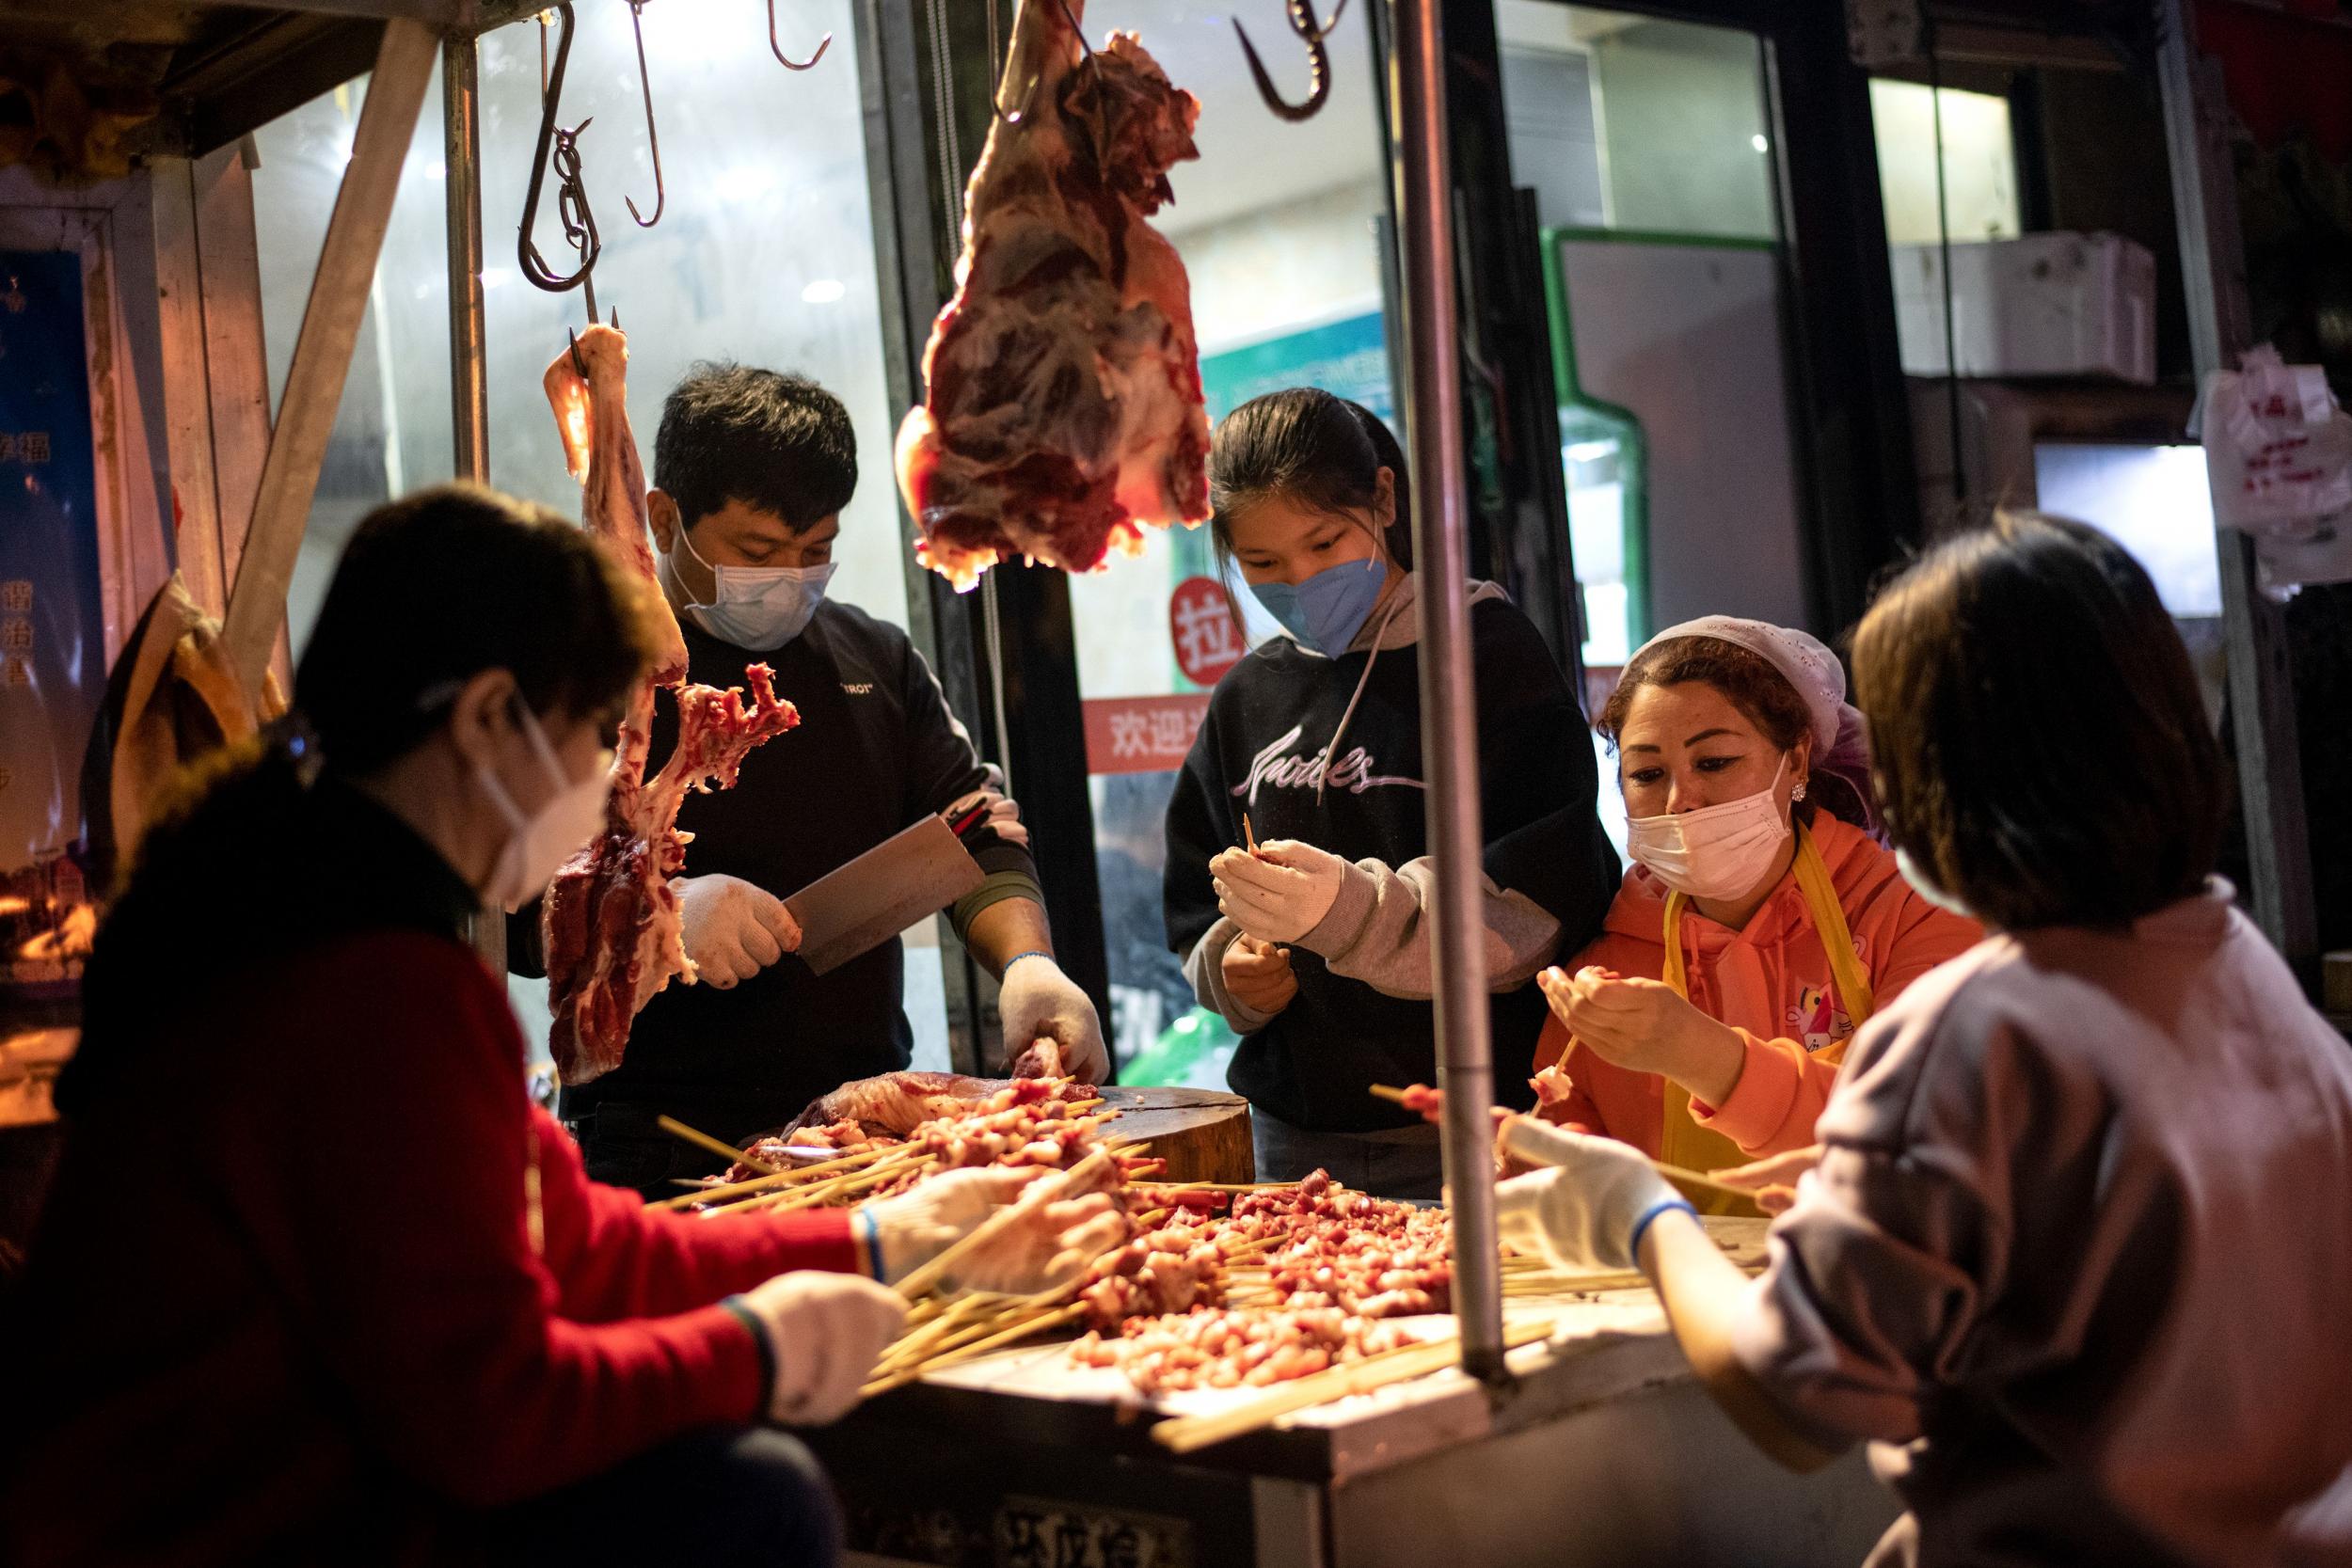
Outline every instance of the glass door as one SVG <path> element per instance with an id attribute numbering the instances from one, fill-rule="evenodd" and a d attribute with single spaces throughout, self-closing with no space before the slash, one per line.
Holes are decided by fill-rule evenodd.
<path id="1" fill-rule="evenodd" d="M 1805 624 L 1799 467 L 1790 417 L 1781 229 L 1762 40 L 1746 31 L 1540 0 L 1497 0 L 1496 15 L 1515 179 L 1536 189 L 1572 548 L 1583 614 L 1588 711 L 1597 711 L 1630 652 L 1661 626 L 1714 611 Z M 1622 847 L 1622 806 L 1615 790 L 1601 790 L 1603 821 Z"/>

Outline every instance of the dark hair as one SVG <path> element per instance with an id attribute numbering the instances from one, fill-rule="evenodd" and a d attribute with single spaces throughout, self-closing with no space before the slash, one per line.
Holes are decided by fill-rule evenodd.
<path id="1" fill-rule="evenodd" d="M 797 533 L 843 510 L 854 494 L 858 474 L 854 432 L 847 409 L 834 395 L 804 376 L 725 362 L 704 361 L 693 365 L 665 401 L 655 444 L 653 483 L 677 502 L 682 525 L 688 528 L 734 500 L 779 517 Z"/>
<path id="2" fill-rule="evenodd" d="M 368 774 L 405 755 L 430 736 L 445 717 L 436 697 L 487 669 L 507 669 L 532 711 L 585 718 L 615 706 L 652 666 L 659 644 L 650 621 L 649 586 L 611 558 L 586 532 L 548 509 L 470 483 L 426 488 L 377 508 L 361 521 L 343 550 L 297 672 L 293 705 L 326 764 L 352 774 Z"/>
<path id="3" fill-rule="evenodd" d="M 1854 646 L 1858 703 L 1871 721 L 1875 780 L 1889 834 L 1937 882 L 1994 927 L 2019 929 L 2059 925 L 2120 927 L 2200 890 L 2212 871 L 2228 799 L 2226 776 L 2184 644 L 2146 573 L 2121 546 L 2087 526 L 2043 515 L 2013 513 L 1934 549 L 1886 588 L 1860 626 Z M 2048 743 L 2026 756 L 2020 740 L 2030 736 Z"/>
<path id="4" fill-rule="evenodd" d="M 1301 387 L 1263 395 L 1237 406 L 1214 431 L 1209 458 L 1213 544 L 1221 581 L 1231 578 L 1232 513 L 1265 498 L 1276 497 L 1320 511 L 1340 515 L 1370 511 L 1376 501 L 1378 470 L 1385 466 L 1393 475 L 1395 516 L 1383 540 L 1389 558 L 1406 571 L 1412 563 L 1408 473 L 1401 446 L 1384 422 L 1366 408 L 1317 388 Z"/>
<path id="5" fill-rule="evenodd" d="M 1645 686 L 1666 687 L 1694 682 L 1708 685 L 1732 704 L 1777 749 L 1787 752 L 1813 730 L 1813 716 L 1801 693 L 1771 661 L 1751 650 L 1711 636 L 1675 637 L 1643 650 L 1627 665 L 1594 723 L 1615 749 L 1637 690 Z M 1816 806 L 1824 806 L 1843 820 L 1867 828 L 1869 817 L 1852 784 L 1817 766 L 1808 780 L 1807 799 L 1795 806 L 1794 816 L 1809 823 Z"/>

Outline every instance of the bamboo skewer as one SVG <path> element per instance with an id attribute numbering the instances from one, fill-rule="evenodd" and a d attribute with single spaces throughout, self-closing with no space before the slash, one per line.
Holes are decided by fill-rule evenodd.
<path id="1" fill-rule="evenodd" d="M 728 1159 L 732 1163 L 741 1163 L 766 1175 L 778 1174 L 778 1167 L 757 1159 L 729 1144 L 663 1115 L 657 1117 L 657 1125 L 663 1131 L 684 1141 Z"/>
<path id="2" fill-rule="evenodd" d="M 1184 1454 L 1258 1430 L 1287 1415 L 1350 1395 L 1423 1376 L 1459 1365 L 1459 1340 L 1450 1333 L 1443 1338 L 1376 1354 L 1292 1381 L 1248 1404 L 1225 1411 L 1162 1421 L 1152 1428 L 1153 1440 L 1175 1453 Z M 1556 1325 L 1550 1319 L 1510 1325 L 1503 1338 L 1506 1350 L 1549 1337 Z"/>
<path id="3" fill-rule="evenodd" d="M 1692 1197 L 1703 1194 L 1726 1196 L 1754 1204 L 1756 1195 L 1750 1191 L 1722 1182 L 1704 1173 L 1645 1156 L 1657 1173 Z M 1387 1085 L 1371 1085 L 1368 1091 L 1375 1097 L 1400 1105 L 1406 1104 L 1407 1097 L 1405 1090 Z"/>
<path id="4" fill-rule="evenodd" d="M 916 1365 L 870 1381 L 860 1391 L 867 1399 L 913 1382 L 930 1372 L 965 1361 L 1029 1337 L 1072 1323 L 1085 1311 L 1084 1303 L 1073 1303 L 1066 1306 L 1025 1314 L 1022 1320 L 976 1340 L 935 1355 Z"/>
<path id="5" fill-rule="evenodd" d="M 675 1210 L 732 1201 L 739 1198 L 774 1191 L 782 1187 L 812 1182 L 899 1151 L 900 1146 L 874 1146 L 835 1159 L 798 1167 L 777 1170 L 772 1174 L 737 1182 L 700 1187 L 696 1191 L 660 1200 L 652 1206 Z"/>

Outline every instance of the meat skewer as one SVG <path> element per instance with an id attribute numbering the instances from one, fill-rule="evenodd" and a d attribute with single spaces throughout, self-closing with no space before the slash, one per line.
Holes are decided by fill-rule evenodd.
<path id="1" fill-rule="evenodd" d="M 645 476 L 626 410 L 627 341 L 617 328 L 592 325 L 548 370 L 544 382 L 572 470 L 583 483 L 583 523 L 599 543 L 644 582 L 644 613 L 656 618 L 659 666 L 632 696 L 619 727 L 605 831 L 558 870 L 547 893 L 542 916 L 551 1013 L 550 1047 L 563 1083 L 584 1084 L 619 1065 L 636 1013 L 675 977 L 696 978 L 683 944 L 682 918 L 671 881 L 680 873 L 690 835 L 675 829 L 676 815 L 688 792 L 730 787 L 751 750 L 799 723 L 798 710 L 774 695 L 770 667 L 755 663 L 745 670 L 751 693 L 686 683 L 687 652 L 675 617 L 657 585 L 644 515 Z M 660 772 L 646 780 L 657 688 L 673 689 L 678 712 L 677 739 Z"/>
<path id="2" fill-rule="evenodd" d="M 1084 0 L 1021 0 L 989 140 L 970 181 L 956 293 L 938 317 L 925 353 L 926 402 L 907 416 L 897 441 L 896 467 L 909 510 L 921 526 L 920 559 L 962 588 L 996 561 L 1018 556 L 1076 572 L 1096 569 L 1113 546 L 1139 549 L 1143 527 L 1206 519 L 1208 436 L 1186 277 L 1173 246 L 1143 220 L 1172 198 L 1167 169 L 1199 154 L 1192 139 L 1199 101 L 1173 87 L 1133 33 L 1114 32 L 1101 50 L 1089 50 L 1080 28 Z"/>

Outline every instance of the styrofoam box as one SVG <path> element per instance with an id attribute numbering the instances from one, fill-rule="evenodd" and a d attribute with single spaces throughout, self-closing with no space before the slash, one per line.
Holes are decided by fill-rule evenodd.
<path id="1" fill-rule="evenodd" d="M 2148 249 L 2126 238 L 2107 233 L 2051 232 L 2001 241 L 1952 245 L 1954 344 L 1963 375 L 1977 377 L 2105 376 L 2144 385 L 2154 380 L 2154 261 Z M 1906 374 L 1944 375 L 1947 370 L 1941 249 L 1930 245 L 1892 246 L 1900 355 Z"/>

